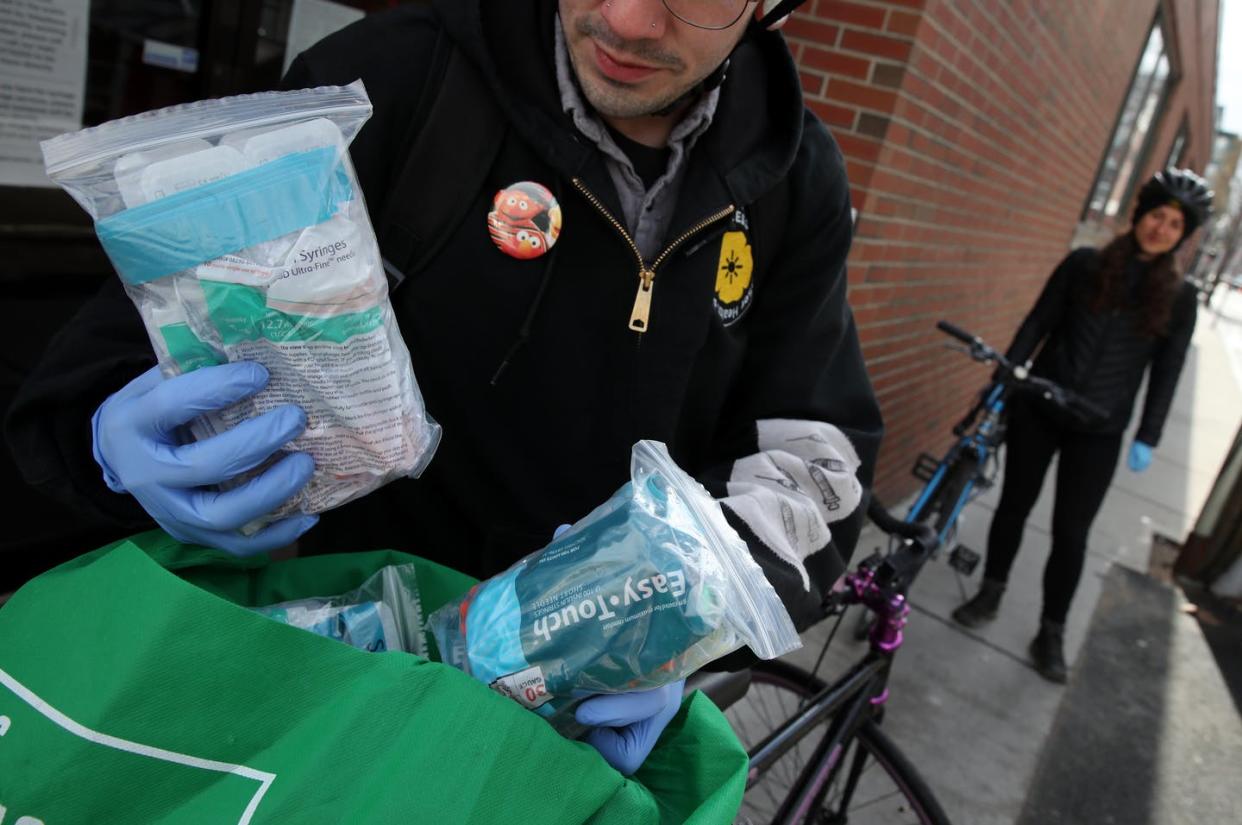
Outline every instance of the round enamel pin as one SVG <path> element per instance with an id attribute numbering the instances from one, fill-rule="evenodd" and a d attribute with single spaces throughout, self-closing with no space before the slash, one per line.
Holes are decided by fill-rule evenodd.
<path id="1" fill-rule="evenodd" d="M 494 244 L 504 253 L 522 261 L 543 256 L 556 242 L 562 227 L 562 212 L 558 201 L 544 185 L 530 181 L 522 181 L 503 188 L 494 196 L 492 209 L 488 215 L 489 233 Z"/>

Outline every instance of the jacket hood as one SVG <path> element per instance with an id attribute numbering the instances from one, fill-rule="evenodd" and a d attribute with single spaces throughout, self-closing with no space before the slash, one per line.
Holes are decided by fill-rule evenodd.
<path id="1" fill-rule="evenodd" d="M 461 51 L 480 69 L 513 127 L 553 166 L 568 177 L 578 174 L 593 151 L 563 112 L 556 81 L 554 22 L 558 0 L 539 0 L 518 3 L 511 0 L 435 0 L 436 11 Z M 752 25 L 734 52 L 713 123 L 700 142 L 738 204 L 750 203 L 772 187 L 792 167 L 802 136 L 804 109 L 797 69 L 781 35 Z"/>

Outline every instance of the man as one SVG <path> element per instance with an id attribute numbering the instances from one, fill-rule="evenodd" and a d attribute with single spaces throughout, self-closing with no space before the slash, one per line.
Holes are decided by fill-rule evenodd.
<path id="1" fill-rule="evenodd" d="M 851 218 L 843 161 L 828 132 L 803 105 L 798 74 L 782 38 L 763 27 L 800 3 L 732 0 L 449 0 L 373 16 L 326 39 L 296 59 L 284 83 L 289 88 L 365 81 L 375 112 L 350 149 L 388 264 L 405 278 L 391 299 L 430 411 L 445 429 L 442 444 L 427 472 L 316 518 L 292 517 L 245 538 L 235 530 L 296 493 L 311 474 L 307 456 L 287 456 L 237 494 L 202 489 L 259 464 L 300 432 L 306 417 L 295 408 L 276 409 L 208 442 L 180 448 L 171 435 L 176 424 L 262 389 L 266 373 L 249 363 L 211 367 L 167 380 L 147 369 L 153 361 L 141 324 L 117 284 L 110 284 L 56 341 L 9 421 L 29 479 L 135 527 L 147 518 L 131 499 L 106 490 L 130 492 L 159 524 L 179 538 L 250 554 L 299 540 L 303 552 L 389 547 L 406 550 L 485 577 L 547 543 L 556 525 L 582 517 L 628 479 L 630 445 L 642 438 L 657 439 L 718 498 L 802 629 L 822 617 L 821 603 L 858 539 L 861 491 L 869 484 L 882 427 L 845 297 Z M 420 210 L 437 210 L 454 192 L 404 168 L 416 139 L 463 127 L 435 121 L 445 45 L 475 73 L 465 106 L 498 113 L 487 166 L 460 221 L 432 239 L 407 230 Z M 610 742 L 592 741 L 622 771 L 635 769 L 676 709 L 676 695 L 601 697 L 591 718 Z M 514 208 L 541 201 L 543 221 L 500 212 L 512 195 Z"/>

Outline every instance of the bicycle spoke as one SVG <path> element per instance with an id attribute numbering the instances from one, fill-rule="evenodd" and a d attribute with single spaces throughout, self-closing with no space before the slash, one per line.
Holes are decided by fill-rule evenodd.
<path id="1" fill-rule="evenodd" d="M 879 821 L 887 825 L 903 825 L 890 819 L 896 813 L 908 812 L 914 815 L 913 825 L 919 825 L 920 818 L 900 787 L 895 786 L 892 790 L 861 802 L 857 796 L 852 798 L 846 811 L 851 821 L 874 822 L 875 818 L 858 820 L 854 818 L 864 810 L 878 806 L 887 800 L 898 799 L 903 803 L 901 809 L 896 811 L 883 807 Z M 856 790 L 868 785 L 868 778 L 879 774 L 883 777 L 880 781 L 889 780 L 888 775 L 883 765 L 869 754 L 864 754 L 865 764 L 860 774 Z M 844 793 L 844 787 L 837 794 L 826 797 L 825 807 L 839 817 L 841 813 L 840 801 Z M 842 779 L 842 775 L 838 774 L 832 787 L 836 787 L 836 782 Z M 861 748 L 861 744 L 856 741 L 852 747 Z"/>
<path id="2" fill-rule="evenodd" d="M 879 803 L 897 796 L 904 798 L 900 789 L 895 789 L 876 798 L 862 803 L 852 805 L 849 809 L 849 813 L 854 813 Z"/>
<path id="3" fill-rule="evenodd" d="M 816 823 L 847 823 L 851 825 L 923 825 L 944 820 L 930 816 L 915 787 L 913 794 L 904 772 L 910 769 L 894 763 L 885 750 L 892 748 L 880 731 L 867 724 L 851 737 L 827 778 L 823 806 Z M 727 711 L 727 717 L 749 750 L 804 709 L 806 701 L 814 692 L 814 681 L 797 680 L 798 670 L 776 670 L 755 672 L 748 694 Z M 762 773 L 744 796 L 738 822 L 768 823 L 782 807 L 829 728 L 828 719 L 801 734 L 800 740 Z"/>
<path id="4" fill-rule="evenodd" d="M 781 800 L 776 795 L 776 790 L 779 788 L 783 794 L 787 786 L 783 781 L 777 785 L 777 783 L 768 783 L 764 785 L 764 792 L 768 800 L 769 805 L 768 810 L 774 812 L 779 808 Z"/>

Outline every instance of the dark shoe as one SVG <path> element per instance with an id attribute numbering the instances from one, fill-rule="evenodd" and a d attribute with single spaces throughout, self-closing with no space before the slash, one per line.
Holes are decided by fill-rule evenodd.
<path id="1" fill-rule="evenodd" d="M 1052 682 L 1063 684 L 1067 682 L 1067 668 L 1063 652 L 1064 624 L 1042 619 L 1039 633 L 1031 643 L 1029 650 L 1035 670 L 1046 679 Z"/>
<path id="2" fill-rule="evenodd" d="M 984 579 L 978 593 L 970 600 L 952 612 L 952 618 L 960 624 L 970 628 L 975 628 L 995 618 L 997 614 L 1001 598 L 1005 589 L 1005 583 L 991 580 Z"/>

